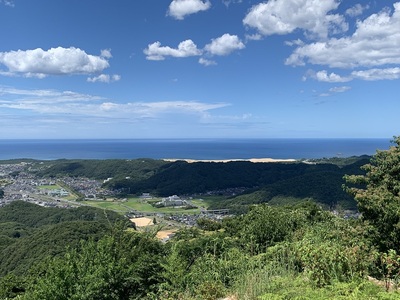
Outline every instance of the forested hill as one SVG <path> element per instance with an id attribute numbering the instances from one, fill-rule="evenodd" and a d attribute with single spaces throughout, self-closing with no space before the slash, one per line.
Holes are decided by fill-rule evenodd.
<path id="1" fill-rule="evenodd" d="M 41 167 L 37 169 L 36 173 L 38 176 L 49 177 L 67 176 L 78 177 L 86 177 L 96 179 L 106 179 L 111 177 L 116 178 L 121 178 L 130 177 L 135 180 L 142 180 L 151 176 L 162 166 L 168 164 L 166 161 L 160 160 L 146 159 L 125 160 L 118 159 L 100 160 L 68 160 L 64 159 L 45 162 L 41 162 Z"/>
<path id="2" fill-rule="evenodd" d="M 22 274 L 33 265 L 43 261 L 48 255 L 55 256 L 61 255 L 65 253 L 67 247 L 74 247 L 82 240 L 94 239 L 95 240 L 99 239 L 111 230 L 111 226 L 120 222 L 126 222 L 126 219 L 114 212 L 110 211 L 105 211 L 91 207 L 82 207 L 70 209 L 51 208 L 46 208 L 26 202 L 18 201 L 14 201 L 0 209 L 0 277 L 12 271 L 16 274 Z"/>
<path id="3" fill-rule="evenodd" d="M 189 163 L 181 161 L 161 166 L 154 175 L 146 179 L 138 181 L 132 180 L 115 180 L 110 182 L 110 187 L 116 189 L 124 189 L 132 193 L 150 192 L 161 196 L 205 193 L 211 191 L 222 191 L 228 189 L 243 188 L 246 194 L 256 191 L 262 191 L 262 197 L 249 197 L 242 203 L 242 198 L 238 197 L 222 203 L 214 203 L 213 206 L 226 207 L 238 203 L 247 204 L 267 202 L 277 196 L 301 198 L 309 198 L 332 207 L 339 203 L 346 208 L 355 208 L 356 205 L 352 197 L 345 193 L 342 188 L 344 174 L 360 174 L 360 167 L 370 160 L 365 157 L 360 157 L 348 165 L 340 166 L 330 163 L 253 163 L 246 161 L 237 161 L 226 163 L 213 163 L 207 162 Z"/>

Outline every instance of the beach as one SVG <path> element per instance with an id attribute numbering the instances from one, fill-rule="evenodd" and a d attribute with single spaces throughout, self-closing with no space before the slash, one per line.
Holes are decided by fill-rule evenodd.
<path id="1" fill-rule="evenodd" d="M 287 162 L 295 162 L 299 160 L 293 159 L 283 159 L 263 158 L 251 158 L 249 159 L 236 159 L 208 160 L 185 159 L 162 159 L 165 161 L 172 162 L 181 161 L 185 161 L 189 163 L 204 162 L 210 162 L 225 163 L 237 161 L 247 161 L 255 163 L 266 163 Z"/>

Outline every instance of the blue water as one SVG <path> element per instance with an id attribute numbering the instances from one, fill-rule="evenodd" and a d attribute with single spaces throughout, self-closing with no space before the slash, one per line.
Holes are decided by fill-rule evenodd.
<path id="1" fill-rule="evenodd" d="M 389 139 L 149 139 L 127 140 L 0 140 L 0 160 L 24 158 L 28 158 L 42 160 L 65 159 L 127 159 L 146 158 L 161 159 L 165 158 L 210 159 L 235 159 L 266 158 L 285 159 L 289 158 L 298 159 L 305 158 L 344 157 L 375 154 L 376 150 L 387 150 L 391 144 Z"/>

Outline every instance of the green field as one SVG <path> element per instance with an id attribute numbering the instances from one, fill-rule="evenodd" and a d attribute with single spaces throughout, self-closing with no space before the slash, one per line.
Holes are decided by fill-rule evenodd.
<path id="1" fill-rule="evenodd" d="M 140 212 L 158 213 L 175 214 L 195 214 L 200 212 L 200 207 L 208 208 L 208 204 L 206 200 L 202 200 L 196 199 L 190 201 L 199 208 L 194 209 L 177 208 L 169 207 L 158 208 L 154 207 L 145 200 L 135 197 L 130 197 L 125 200 L 106 200 L 82 201 L 81 203 L 92 206 L 116 211 L 123 213 L 127 213 L 132 210 Z M 152 199 L 148 202 L 154 202 L 161 201 L 161 199 Z"/>
<path id="2" fill-rule="evenodd" d="M 55 190 L 60 189 L 62 188 L 60 186 L 56 184 L 57 185 L 40 185 L 39 184 L 38 189 Z"/>
<path id="3" fill-rule="evenodd" d="M 75 201 L 77 198 L 76 194 L 71 190 L 72 189 L 66 188 L 57 184 L 53 185 L 42 185 L 37 187 L 38 189 L 43 190 L 56 190 L 63 189 L 69 192 L 70 193 L 69 196 L 60 197 L 64 200 L 73 201 Z"/>

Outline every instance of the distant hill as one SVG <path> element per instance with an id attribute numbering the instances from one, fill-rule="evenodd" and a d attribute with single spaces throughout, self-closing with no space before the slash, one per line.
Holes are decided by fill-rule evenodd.
<path id="1" fill-rule="evenodd" d="M 275 196 L 293 197 L 301 199 L 310 198 L 329 207 L 333 207 L 340 203 L 343 207 L 355 209 L 356 205 L 354 200 L 342 190 L 343 178 L 344 174 L 360 174 L 360 167 L 370 161 L 367 157 L 356 158 L 346 159 L 347 164 L 342 160 L 335 160 L 335 164 L 331 162 L 298 163 L 253 163 L 245 161 L 237 161 L 225 163 L 207 163 L 203 162 L 189 163 L 181 161 L 164 165 L 158 169 L 154 175 L 141 181 L 115 180 L 110 183 L 110 187 L 117 189 L 121 188 L 128 189 L 132 193 L 150 192 L 162 196 L 166 196 L 174 194 L 197 194 L 227 189 L 242 188 L 247 190 L 246 194 L 250 194 L 256 191 L 260 191 L 257 197 L 248 196 L 243 202 L 243 195 L 218 203 L 213 203 L 211 208 L 219 208 L 241 203 L 246 204 L 268 202 Z"/>
<path id="2" fill-rule="evenodd" d="M 145 159 L 123 160 L 119 159 L 97 160 L 69 160 L 63 159 L 61 160 L 57 160 L 46 162 L 35 172 L 37 176 L 50 177 L 68 176 L 77 177 L 84 177 L 102 180 L 113 177 L 114 178 L 122 178 L 131 177 L 132 180 L 143 180 L 153 175 L 159 168 L 169 163 L 162 160 Z"/>

